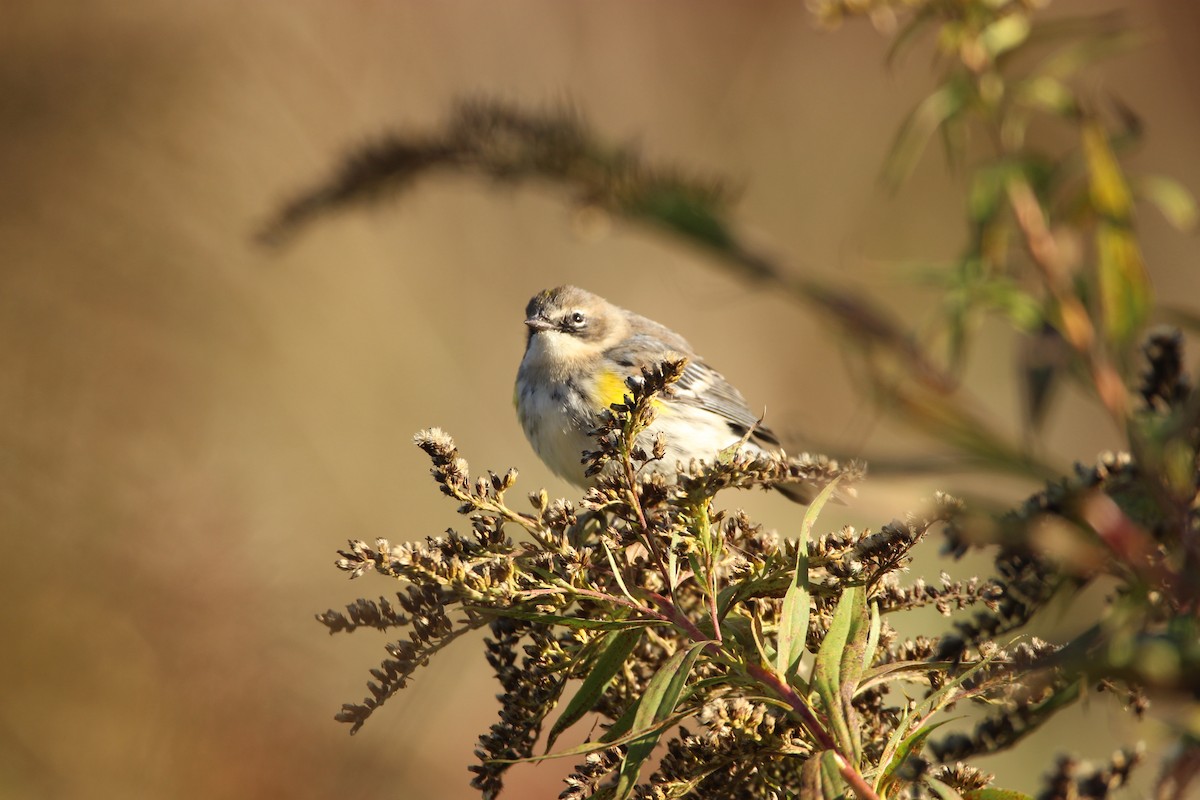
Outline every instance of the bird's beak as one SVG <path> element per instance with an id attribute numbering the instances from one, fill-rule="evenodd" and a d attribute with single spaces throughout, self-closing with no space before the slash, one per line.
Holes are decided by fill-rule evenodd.
<path id="1" fill-rule="evenodd" d="M 554 327 L 552 323 L 543 317 L 538 317 L 534 316 L 525 320 L 525 324 L 534 332 L 543 331 Z"/>

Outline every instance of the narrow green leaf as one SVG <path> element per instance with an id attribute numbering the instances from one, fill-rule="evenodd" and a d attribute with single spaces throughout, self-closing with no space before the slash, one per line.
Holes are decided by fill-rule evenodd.
<path id="1" fill-rule="evenodd" d="M 648 683 L 645 692 L 637 705 L 632 725 L 634 731 L 650 728 L 673 713 L 695 662 L 709 642 L 696 642 L 686 648 L 679 650 L 666 661 Z M 620 769 L 615 794 L 616 800 L 624 800 L 630 796 L 635 786 L 643 764 L 652 752 L 663 731 L 659 729 L 630 742 Z"/>
<path id="2" fill-rule="evenodd" d="M 630 593 L 624 581 L 621 570 L 611 549 L 603 538 L 601 538 L 601 544 L 606 556 L 614 578 L 622 592 L 631 602 L 637 602 Z"/>
<path id="3" fill-rule="evenodd" d="M 614 746 L 625 745 L 648 735 L 657 735 L 672 728 L 694 714 L 698 709 L 694 708 L 674 714 L 646 729 L 634 731 L 628 730 L 622 735 L 590 741 L 571 748 L 541 755 L 511 759 L 490 759 L 490 763 L 515 764 L 520 763 L 536 763 L 544 761 L 577 756 L 606 750 Z M 611 730 L 606 732 L 606 737 L 611 734 Z"/>
<path id="4" fill-rule="evenodd" d="M 880 685 L 900 681 L 911 681 L 928 685 L 929 681 L 925 674 L 934 671 L 948 671 L 954 667 L 954 663 L 949 661 L 930 662 L 931 661 L 905 661 L 893 662 L 868 669 L 860 680 L 856 693 L 860 693 Z"/>
<path id="5" fill-rule="evenodd" d="M 843 700 L 843 687 L 846 683 L 843 671 L 851 673 L 855 686 L 862 670 L 861 663 L 865 643 L 866 625 L 862 586 L 853 586 L 844 590 L 834 613 L 833 620 L 817 655 L 813 671 L 812 684 L 817 691 L 836 738 L 845 755 L 858 759 L 859 754 L 857 730 L 850 726 L 849 704 Z M 860 630 L 862 635 L 855 653 L 848 656 L 846 652 L 852 649 L 852 637 L 857 638 Z M 846 698 L 852 697 L 852 686 Z"/>
<path id="6" fill-rule="evenodd" d="M 850 749 L 844 754 L 856 764 L 860 763 L 862 753 L 861 728 L 852 701 L 858 685 L 866 668 L 867 648 L 870 631 L 870 624 L 865 604 L 865 589 L 858 587 L 851 608 L 850 629 L 842 654 L 839 672 L 839 693 L 850 736 Z"/>
<path id="7" fill-rule="evenodd" d="M 621 669 L 641 638 L 641 629 L 632 629 L 609 634 L 590 671 L 577 692 L 565 708 L 548 733 L 546 751 L 550 750 L 558 736 L 581 718 L 596 705 L 611 680 Z"/>
<path id="8" fill-rule="evenodd" d="M 813 527 L 824 506 L 833 495 L 841 476 L 825 486 L 808 507 L 802 522 L 797 548 L 796 561 L 789 586 L 784 596 L 777 634 L 776 671 L 786 682 L 796 675 L 805 650 L 811 603 L 809 580 L 808 548 Z"/>
<path id="9" fill-rule="evenodd" d="M 930 23 L 935 20 L 936 11 L 932 5 L 923 5 L 897 33 L 892 36 L 892 42 L 888 49 L 885 59 L 886 64 L 890 69 L 920 37 L 931 28 Z"/>
<path id="10" fill-rule="evenodd" d="M 802 764 L 797 797 L 807 800 L 833 800 L 844 797 L 846 792 L 846 785 L 837 766 L 835 753 L 825 750 L 813 754 Z"/>
<path id="11" fill-rule="evenodd" d="M 918 716 L 927 716 L 943 708 L 958 697 L 960 687 L 982 669 L 992 662 L 992 657 L 985 657 L 960 674 L 949 680 L 936 691 L 931 693 L 918 704 L 916 711 Z"/>
<path id="12" fill-rule="evenodd" d="M 895 780 L 895 774 L 904 764 L 910 756 L 919 754 L 927 738 L 933 731 L 952 720 L 946 719 L 924 725 L 904 738 L 896 748 L 889 762 L 881 774 L 877 787 L 886 791 Z"/>
<path id="13" fill-rule="evenodd" d="M 882 627 L 882 618 L 879 610 L 879 606 L 877 602 L 870 605 L 869 625 L 867 639 L 862 664 L 862 671 L 854 689 L 856 694 L 861 683 L 861 675 L 871 668 L 877 650 Z"/>
<path id="14" fill-rule="evenodd" d="M 963 108 L 967 93 L 965 85 L 959 81 L 951 80 L 926 97 L 904 122 L 890 151 L 885 169 L 885 179 L 893 189 L 904 181 L 911 172 L 934 133 Z"/>

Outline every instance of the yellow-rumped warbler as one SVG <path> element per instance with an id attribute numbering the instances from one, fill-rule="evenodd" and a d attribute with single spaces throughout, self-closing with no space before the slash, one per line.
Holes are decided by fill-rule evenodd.
<path id="1" fill-rule="evenodd" d="M 645 436 L 663 432 L 667 448 L 662 469 L 673 469 L 677 461 L 686 465 L 693 459 L 712 462 L 721 451 L 745 439 L 741 452 L 753 455 L 780 449 L 779 440 L 754 415 L 739 391 L 698 357 L 685 339 L 659 323 L 612 304 L 597 295 L 570 285 L 539 292 L 526 307 L 527 345 L 517 374 L 514 401 L 522 427 L 535 452 L 556 474 L 578 485 L 587 485 L 582 453 L 595 448 L 588 433 L 599 425 L 600 414 L 627 394 L 626 379 L 667 360 L 688 359 L 674 392 L 662 400 L 658 415 Z M 810 502 L 817 489 L 803 485 L 778 486 L 780 491 L 797 502 Z"/>

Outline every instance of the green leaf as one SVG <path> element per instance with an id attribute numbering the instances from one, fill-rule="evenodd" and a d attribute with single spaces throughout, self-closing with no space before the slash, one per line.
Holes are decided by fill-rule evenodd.
<path id="1" fill-rule="evenodd" d="M 808 550 L 812 529 L 825 504 L 833 496 L 840 476 L 825 486 L 809 506 L 803 519 L 797 546 L 796 561 L 789 586 L 784 596 L 777 634 L 776 671 L 786 681 L 790 681 L 797 673 L 805 650 L 811 602 L 809 587 L 809 577 Z"/>
<path id="2" fill-rule="evenodd" d="M 630 796 L 635 786 L 643 764 L 651 754 L 663 730 L 653 727 L 673 713 L 682 694 L 693 665 L 709 642 L 695 642 L 685 649 L 679 650 L 666 661 L 648 683 L 645 692 L 636 707 L 632 725 L 634 731 L 645 729 L 652 731 L 630 742 L 620 769 L 615 794 L 616 800 L 624 800 Z"/>
<path id="3" fill-rule="evenodd" d="M 636 603 L 636 601 L 630 593 L 626 585 L 622 576 L 622 571 L 617 563 L 614 555 L 606 540 L 601 538 L 600 542 L 602 546 L 613 574 L 614 578 L 622 592 L 629 600 Z"/>
<path id="4" fill-rule="evenodd" d="M 577 692 L 565 708 L 548 733 L 546 751 L 550 750 L 558 736 L 581 718 L 596 705 L 611 680 L 621 669 L 641 638 L 641 629 L 632 629 L 609 634 L 590 671 Z"/>
<path id="5" fill-rule="evenodd" d="M 893 189 L 908 177 L 934 133 L 964 108 L 967 88 L 961 80 L 951 80 L 925 98 L 904 122 L 890 151 L 885 168 L 885 180 Z"/>
<path id="6" fill-rule="evenodd" d="M 900 725 L 896 726 L 882 752 L 880 763 L 890 763 L 892 754 L 900 747 L 905 738 L 905 732 L 914 724 L 918 724 L 929 719 L 934 713 L 940 710 L 958 697 L 960 686 L 991 662 L 992 658 L 984 658 L 957 676 L 949 680 L 938 690 L 929 694 L 926 698 L 906 713 Z M 930 662 L 926 665 L 930 668 L 941 667 L 946 670 L 954 666 L 946 662 Z M 878 670 L 874 670 L 873 675 L 883 674 Z M 914 667 L 918 662 L 906 662 Z M 907 665 L 903 672 L 910 671 Z M 864 685 L 875 678 L 869 678 Z M 893 665 L 885 665 L 881 670 Z"/>
<path id="7" fill-rule="evenodd" d="M 1189 232 L 1195 230 L 1200 216 L 1195 198 L 1189 190 L 1175 180 L 1162 176 L 1141 176 L 1135 187 L 1137 194 L 1156 205 L 1167 221 L 1180 231 Z"/>
<path id="8" fill-rule="evenodd" d="M 857 693 L 860 693 L 876 686 L 902 680 L 912 681 L 928 685 L 929 681 L 925 676 L 929 671 L 948 671 L 954 667 L 954 662 L 946 661 L 922 661 L 901 661 L 888 663 L 867 670 L 860 680 Z"/>
<path id="9" fill-rule="evenodd" d="M 846 795 L 846 785 L 837 766 L 835 752 L 828 750 L 812 754 L 801 767 L 799 791 L 796 796 L 808 800 L 836 800 Z"/>
<path id="10" fill-rule="evenodd" d="M 657 735 L 672 728 L 694 714 L 698 709 L 693 708 L 672 715 L 648 728 L 631 732 L 627 730 L 623 735 L 606 738 L 611 734 L 611 730 L 599 740 L 587 742 L 571 748 L 541 755 L 510 759 L 490 759 L 489 763 L 513 764 L 522 763 L 536 763 L 544 761 L 577 756 L 607 750 L 615 746 L 626 745 L 648 735 Z"/>
<path id="11" fill-rule="evenodd" d="M 919 754 L 928 736 L 939 727 L 952 721 L 948 719 L 924 725 L 904 738 L 895 749 L 894 753 L 881 775 L 877 788 L 885 792 L 896 779 L 895 774 L 904 764 L 911 755 Z"/>
<path id="12" fill-rule="evenodd" d="M 817 655 L 813 671 L 812 683 L 821 700 L 837 741 L 844 754 L 853 758 L 856 765 L 861 754 L 860 735 L 856 724 L 850 724 L 856 716 L 849 702 L 862 672 L 862 663 L 868 627 L 865 612 L 864 589 L 859 585 L 845 589 L 835 610 L 833 620 Z"/>
<path id="13" fill-rule="evenodd" d="M 861 676 L 872 664 L 878 647 L 879 639 L 882 629 L 882 617 L 880 613 L 878 603 L 871 603 L 870 607 L 868 632 L 862 660 L 862 671 L 854 689 L 856 694 L 861 680 Z"/>

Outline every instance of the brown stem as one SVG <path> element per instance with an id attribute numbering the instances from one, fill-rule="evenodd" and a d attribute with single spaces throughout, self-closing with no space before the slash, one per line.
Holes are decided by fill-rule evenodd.
<path id="1" fill-rule="evenodd" d="M 1062 251 L 1049 226 L 1044 211 L 1031 186 L 1023 179 L 1012 179 L 1008 185 L 1009 202 L 1024 239 L 1026 249 L 1058 305 L 1063 336 L 1085 361 L 1100 399 L 1118 425 L 1124 428 L 1128 415 L 1128 397 L 1118 372 L 1103 352 L 1097 350 L 1094 327 L 1086 309 L 1071 288 L 1069 259 Z"/>
<path id="2" fill-rule="evenodd" d="M 626 447 L 622 457 L 625 474 L 632 505 L 635 509 L 647 548 L 653 556 L 664 583 L 674 596 L 675 585 L 663 558 L 659 543 L 652 533 L 648 524 L 637 487 L 636 473 L 633 467 L 628 448 L 632 446 L 631 442 L 626 441 Z"/>

